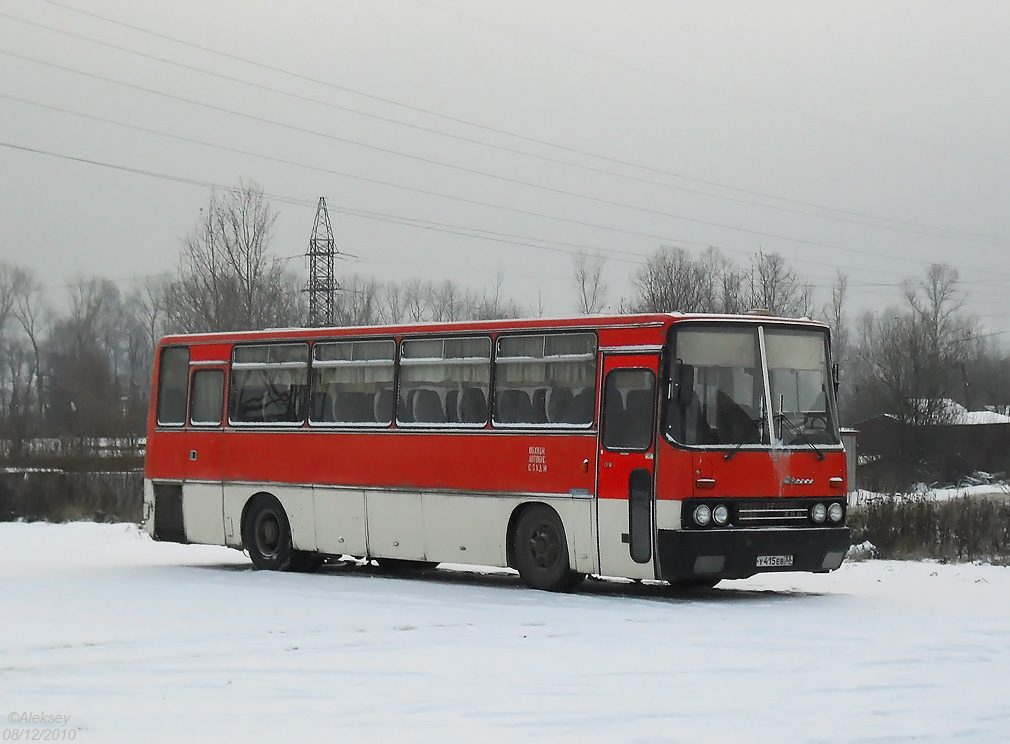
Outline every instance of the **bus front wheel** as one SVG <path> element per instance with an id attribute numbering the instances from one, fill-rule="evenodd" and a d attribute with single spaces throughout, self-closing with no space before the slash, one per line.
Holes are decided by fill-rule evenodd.
<path id="1" fill-rule="evenodd" d="M 572 571 L 570 567 L 566 537 L 560 518 L 554 510 L 544 504 L 537 504 L 528 508 L 519 519 L 514 536 L 515 565 L 523 581 L 532 588 L 550 591 L 569 591 L 578 584 L 582 576 Z"/>
<path id="2" fill-rule="evenodd" d="M 268 494 L 259 494 L 253 497 L 248 509 L 243 532 L 243 542 L 255 567 L 261 570 L 290 570 L 296 557 L 296 552 L 293 548 L 289 522 L 285 510 L 276 498 Z"/>

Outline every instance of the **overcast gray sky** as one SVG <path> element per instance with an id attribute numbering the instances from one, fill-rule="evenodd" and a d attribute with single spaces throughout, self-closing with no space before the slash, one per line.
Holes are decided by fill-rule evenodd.
<path id="1" fill-rule="evenodd" d="M 109 0 L 3 0 L 0 9 L 0 258 L 41 271 L 56 300 L 62 284 L 90 274 L 121 280 L 174 270 L 180 245 L 215 183 L 226 188 L 248 178 L 259 182 L 281 212 L 272 249 L 278 257 L 305 253 L 318 196 L 327 197 L 340 250 L 360 258 L 339 263 L 338 275 L 355 272 L 386 278 L 453 279 L 479 290 L 503 272 L 505 293 L 530 308 L 541 298 L 549 315 L 573 312 L 572 252 L 602 252 L 614 302 L 630 292 L 629 276 L 659 245 L 716 246 L 742 264 L 757 250 L 780 252 L 826 299 L 836 268 L 849 274 L 851 310 L 897 304 L 901 278 L 921 276 L 930 261 L 957 266 L 976 312 L 990 332 L 1010 331 L 1010 215 L 1007 186 L 1010 162 L 1010 2 L 639 2 L 416 0 L 176 0 L 168 4 Z"/>

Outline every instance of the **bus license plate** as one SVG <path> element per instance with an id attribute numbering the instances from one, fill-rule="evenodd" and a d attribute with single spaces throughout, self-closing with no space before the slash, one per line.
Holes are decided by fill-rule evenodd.
<path id="1" fill-rule="evenodd" d="M 794 555 L 759 555 L 756 560 L 756 567 L 789 567 L 793 565 Z"/>

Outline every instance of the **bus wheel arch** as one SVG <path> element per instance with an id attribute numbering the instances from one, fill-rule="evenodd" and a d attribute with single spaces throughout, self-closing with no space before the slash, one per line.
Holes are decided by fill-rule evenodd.
<path id="1" fill-rule="evenodd" d="M 242 542 L 255 567 L 261 570 L 291 570 L 296 562 L 296 552 L 293 547 L 290 525 L 285 509 L 281 503 L 274 495 L 267 492 L 258 492 L 249 499 L 243 509 L 242 518 Z"/>
<path id="2" fill-rule="evenodd" d="M 571 569 L 568 539 L 561 515 L 550 505 L 540 502 L 532 502 L 521 505 L 514 510 L 508 523 L 507 556 L 508 565 L 516 569 L 525 583 L 532 588 L 550 591 L 569 591 L 581 582 L 584 576 Z"/>

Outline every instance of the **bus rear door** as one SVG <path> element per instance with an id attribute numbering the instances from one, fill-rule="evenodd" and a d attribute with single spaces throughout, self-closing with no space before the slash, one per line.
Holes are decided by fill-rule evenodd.
<path id="1" fill-rule="evenodd" d="M 657 354 L 607 354 L 604 359 L 603 395 L 598 453 L 598 512 L 600 564 L 601 573 L 640 579 L 654 579 L 654 470 L 656 398 L 658 359 Z"/>

